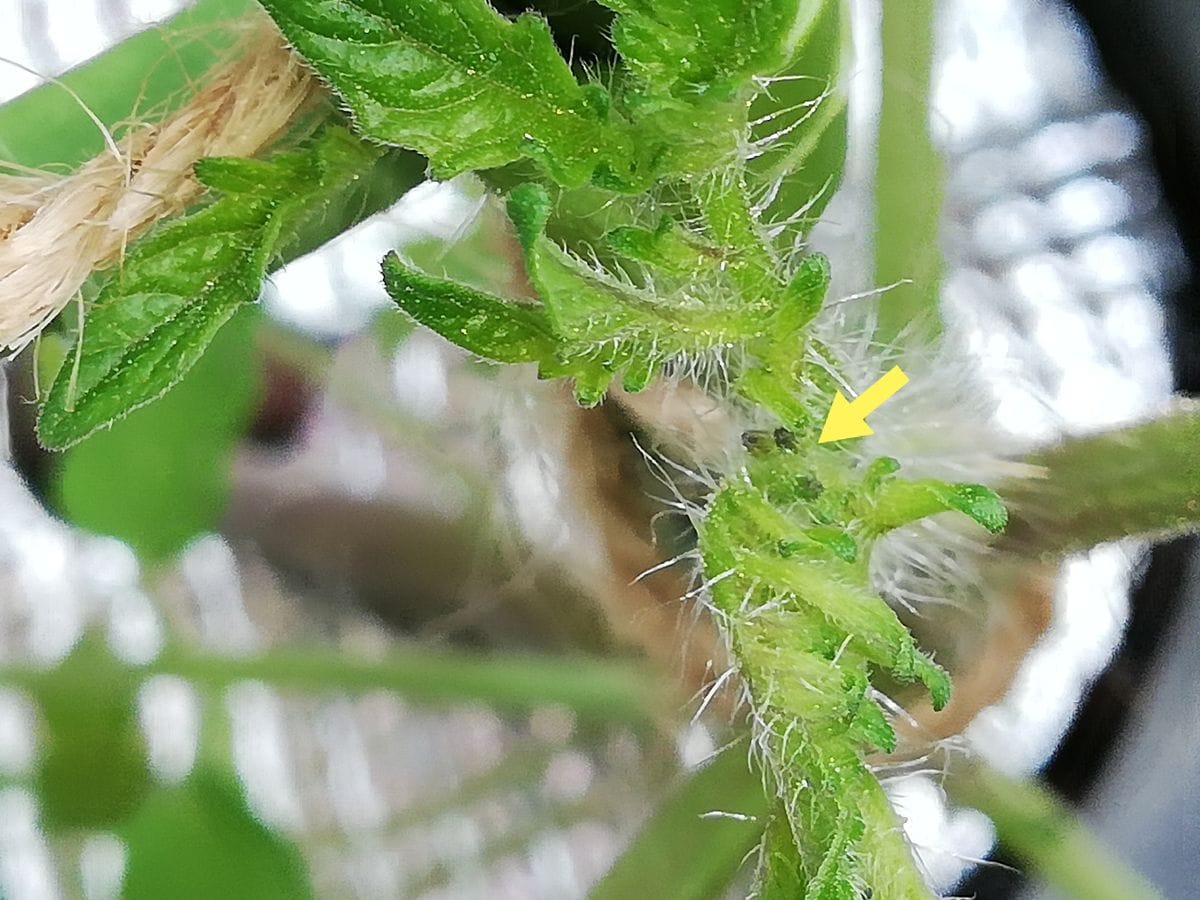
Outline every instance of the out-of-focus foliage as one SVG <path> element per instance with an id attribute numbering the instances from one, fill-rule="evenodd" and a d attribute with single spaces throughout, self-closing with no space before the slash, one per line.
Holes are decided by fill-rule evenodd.
<path id="1" fill-rule="evenodd" d="M 13 165 L 33 167 L 72 167 L 105 150 L 105 136 L 96 126 L 96 119 L 109 125 L 127 120 L 131 113 L 148 116 L 174 104 L 237 42 L 238 31 L 227 26 L 256 9 L 253 0 L 198 0 L 169 21 L 128 38 L 119 47 L 67 73 L 0 106 L 0 160 Z"/>
<path id="2" fill-rule="evenodd" d="M 201 764 L 182 785 L 157 790 L 118 831 L 129 848 L 122 895 L 130 900 L 154 900 L 166 896 L 187 900 L 240 900 L 303 900 L 313 896 L 305 871 L 304 861 L 296 846 L 262 824 L 247 806 L 241 787 L 227 773 Z"/>
<path id="3" fill-rule="evenodd" d="M 65 517 L 83 528 L 124 539 L 148 563 L 167 561 L 192 538 L 216 527 L 228 500 L 231 457 L 258 397 L 258 375 L 252 340 L 258 318 L 256 309 L 245 309 L 218 334 L 205 354 L 162 401 L 137 411 L 68 451 L 57 465 L 53 487 L 54 501 Z"/>
<path id="4" fill-rule="evenodd" d="M 762 820 L 769 812 L 759 773 L 755 772 L 741 743 L 727 749 L 685 779 L 632 840 L 630 848 L 589 895 L 594 900 L 623 900 L 632 896 L 670 897 L 674 900 L 710 900 L 726 889 L 762 835 Z"/>
<path id="5" fill-rule="evenodd" d="M 106 649 L 99 635 L 93 634 L 85 638 L 61 664 L 36 682 L 33 693 L 42 717 L 45 746 L 38 759 L 35 779 L 44 827 L 53 832 L 89 829 L 110 829 L 119 825 L 140 806 L 153 787 L 144 744 L 136 716 L 137 673 L 119 663 Z"/>

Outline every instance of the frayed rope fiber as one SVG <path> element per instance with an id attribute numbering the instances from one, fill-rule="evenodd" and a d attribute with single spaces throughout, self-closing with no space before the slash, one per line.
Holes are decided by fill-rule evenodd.
<path id="1" fill-rule="evenodd" d="M 316 81 L 290 51 L 274 26 L 264 22 L 250 30 L 236 59 L 215 68 L 206 83 L 184 106 L 158 124 L 130 127 L 104 151 L 73 173 L 62 177 L 36 175 L 0 177 L 0 350 L 15 352 L 31 342 L 72 299 L 92 272 L 118 264 L 128 244 L 162 218 L 181 212 L 199 196 L 202 188 L 193 175 L 194 162 L 208 156 L 253 156 L 279 139 L 302 108 L 321 90 Z"/>

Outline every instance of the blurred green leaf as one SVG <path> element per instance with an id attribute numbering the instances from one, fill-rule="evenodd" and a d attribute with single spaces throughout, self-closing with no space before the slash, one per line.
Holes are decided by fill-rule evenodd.
<path id="1" fill-rule="evenodd" d="M 110 829 L 124 820 L 135 810 L 152 787 L 143 740 L 136 717 L 136 695 L 140 677 L 113 657 L 98 634 L 87 636 L 64 661 L 36 681 L 30 692 L 38 704 L 42 719 L 44 744 L 35 771 L 35 785 L 39 800 L 42 826 L 51 832 L 85 829 Z"/>
<path id="2" fill-rule="evenodd" d="M 763 211 L 763 222 L 789 221 L 788 233 L 804 233 L 815 223 L 838 188 L 844 169 L 848 137 L 846 93 L 839 83 L 841 63 L 848 32 L 841 0 L 823 0 L 807 4 L 807 28 L 799 34 L 788 69 L 756 96 L 750 108 L 751 138 L 759 155 L 747 161 L 747 180 L 755 189 L 771 193 Z"/>
<path id="3" fill-rule="evenodd" d="M 770 809 L 761 778 L 752 768 L 741 744 L 726 750 L 693 774 L 667 799 L 644 826 L 615 864 L 589 896 L 594 900 L 627 900 L 640 897 L 679 900 L 707 900 L 722 896 L 762 834 Z"/>
<path id="4" fill-rule="evenodd" d="M 383 308 L 372 319 L 370 329 L 379 353 L 386 359 L 390 358 L 413 333 L 416 327 L 415 319 L 402 314 L 397 309 Z"/>
<path id="5" fill-rule="evenodd" d="M 1165 537 L 1200 530 L 1200 402 L 1189 399 L 1177 401 L 1174 409 L 1156 419 L 1101 434 L 1065 440 L 1058 445 L 1036 452 L 1022 460 L 1028 467 L 1026 477 L 1011 478 L 997 488 L 1012 511 L 1012 521 L 1000 546 L 1010 552 L 1049 559 L 1129 536 Z"/>
<path id="6" fill-rule="evenodd" d="M 267 828 L 248 808 L 241 789 L 233 779 L 216 770 L 200 765 L 182 786 L 155 791 L 119 832 L 126 843 L 128 856 L 122 897 L 128 900 L 265 900 L 303 900 L 313 896 L 301 852 L 281 835 Z"/>
<path id="7" fill-rule="evenodd" d="M 55 506 L 72 523 L 93 532 L 115 536 L 129 543 L 145 563 L 168 560 L 191 538 L 214 528 L 225 508 L 229 490 L 229 466 L 235 443 L 243 432 L 259 391 L 251 338 L 258 319 L 257 309 L 249 308 L 234 317 L 179 385 L 159 402 L 139 410 L 65 453 L 57 467 L 51 489 Z"/>

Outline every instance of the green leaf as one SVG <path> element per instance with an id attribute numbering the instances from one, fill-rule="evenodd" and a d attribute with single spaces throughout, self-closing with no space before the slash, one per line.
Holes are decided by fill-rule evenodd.
<path id="1" fill-rule="evenodd" d="M 751 77 L 776 74 L 788 65 L 798 45 L 803 41 L 823 3 L 819 0 L 600 0 L 620 14 L 613 28 L 614 41 L 626 64 L 644 81 L 651 91 L 676 96 L 714 95 L 728 100 L 747 87 Z"/>
<path id="2" fill-rule="evenodd" d="M 663 295 L 596 270 L 564 250 L 543 234 L 551 209 L 551 199 L 543 187 L 529 183 L 509 193 L 508 209 L 524 251 L 527 274 L 545 307 L 546 316 L 559 341 L 557 356 L 562 366 L 556 374 L 574 375 L 576 397 L 584 406 L 598 403 L 615 373 L 624 372 L 624 386 L 629 390 L 640 390 L 669 361 L 676 358 L 696 359 L 711 350 L 743 343 L 766 332 L 771 309 L 764 298 L 750 303 L 728 290 L 700 299 L 681 293 Z M 644 234 L 630 229 L 616 232 L 618 241 L 646 244 Z M 642 246 L 649 253 L 655 248 Z"/>
<path id="3" fill-rule="evenodd" d="M 627 68 L 636 76 L 619 84 L 618 103 L 635 124 L 639 140 L 658 175 L 703 176 L 718 166 L 733 168 L 761 151 L 752 143 L 746 143 L 748 120 L 764 116 L 762 109 L 748 110 L 748 100 L 764 93 L 762 79 L 797 69 L 795 61 L 828 4 L 823 0 L 600 0 L 619 13 L 613 28 L 614 42 Z M 777 112 L 772 97 L 760 103 Z M 782 115 L 793 116 L 790 107 Z"/>
<path id="4" fill-rule="evenodd" d="M 128 542 L 145 564 L 168 560 L 194 536 L 214 529 L 224 511 L 228 499 L 230 458 L 257 399 L 258 374 L 254 367 L 252 337 L 257 318 L 254 308 L 245 308 L 220 332 L 201 360 L 167 396 L 67 451 L 61 459 L 51 487 L 55 506 L 71 522 L 90 531 L 114 536 Z"/>
<path id="5" fill-rule="evenodd" d="M 596 86 L 581 86 L 558 52 L 544 19 L 528 13 L 510 22 L 481 0 L 262 0 L 284 34 L 346 101 L 361 132 L 370 138 L 413 149 L 428 157 L 437 178 L 447 178 L 466 171 L 498 167 L 523 158 L 535 159 L 562 185 L 582 185 L 600 168 L 613 176 L 630 175 L 633 146 L 626 129 L 615 118 L 610 121 L 607 95 Z"/>
<path id="6" fill-rule="evenodd" d="M 196 166 L 200 179 L 227 192 L 224 198 L 149 235 L 130 249 L 119 271 L 110 277 L 82 322 L 81 352 L 73 351 L 61 368 L 39 415 L 38 437 L 48 449 L 64 449 L 167 392 L 195 364 L 217 332 L 241 306 L 256 300 L 269 262 L 299 222 L 322 211 L 326 203 L 343 191 L 380 154 L 339 129 L 328 129 L 309 150 L 279 155 L 269 163 L 246 160 L 205 160 Z"/>
<path id="7" fill-rule="evenodd" d="M 136 716 L 136 696 L 140 676 L 114 658 L 96 633 L 86 636 L 65 660 L 31 686 L 30 692 L 37 702 L 42 719 L 44 744 L 38 759 L 35 780 L 43 827 L 52 832 L 115 827 L 136 809 L 152 786 L 145 748 Z"/>
<path id="8" fill-rule="evenodd" d="M 238 783 L 222 772 L 201 765 L 182 786 L 157 790 L 119 833 L 126 843 L 128 855 L 122 896 L 128 900 L 154 900 L 167 896 L 181 900 L 301 900 L 314 896 L 299 849 L 259 821 L 248 807 Z"/>
<path id="9" fill-rule="evenodd" d="M 486 359 L 509 363 L 532 362 L 552 364 L 557 342 L 541 307 L 506 300 L 447 280 L 425 275 L 407 267 L 393 251 L 383 260 L 383 280 L 388 293 L 409 316 L 456 344 Z"/>
<path id="10" fill-rule="evenodd" d="M 905 481 L 897 479 L 888 481 L 880 487 L 869 512 L 864 515 L 864 522 L 872 532 L 882 533 L 928 516 L 947 511 L 957 511 L 966 515 L 993 534 L 1003 531 L 1007 523 L 1007 511 L 999 496 L 986 486 L 974 484 L 955 484 L 932 480 Z"/>
<path id="11" fill-rule="evenodd" d="M 783 336 L 783 340 L 788 340 L 803 333 L 803 331 L 822 309 L 831 282 L 831 268 L 828 260 L 824 255 L 815 253 L 805 257 L 795 271 L 784 290 L 775 318 L 776 333 Z"/>
<path id="12" fill-rule="evenodd" d="M 676 900 L 708 900 L 722 895 L 762 833 L 769 808 L 760 776 L 752 770 L 743 748 L 738 746 L 727 750 L 693 774 L 658 809 L 607 874 L 591 892 L 590 900 L 625 900 L 630 897 L 669 898 Z M 709 813 L 730 813 L 724 816 Z"/>
<path id="13" fill-rule="evenodd" d="M 618 226 L 604 234 L 604 242 L 617 253 L 629 259 L 639 261 L 676 276 L 685 277 L 696 272 L 719 265 L 721 249 L 703 242 L 667 217 L 663 217 L 654 231 L 633 226 Z"/>

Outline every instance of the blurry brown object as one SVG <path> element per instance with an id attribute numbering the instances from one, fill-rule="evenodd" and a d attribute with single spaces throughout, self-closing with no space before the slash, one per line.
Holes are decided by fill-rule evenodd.
<path id="1" fill-rule="evenodd" d="M 620 404 L 612 401 L 596 410 L 580 409 L 566 390 L 562 392 L 563 415 L 569 416 L 567 447 L 573 501 L 598 529 L 610 564 L 585 582 L 585 588 L 600 606 L 617 640 L 636 646 L 673 678 L 680 678 L 685 694 L 701 696 L 732 664 L 713 622 L 697 600 L 684 600 L 693 585 L 694 563 L 683 562 L 651 572 L 666 560 L 655 540 L 651 521 L 661 507 L 650 498 L 646 485 L 646 463 L 635 445 L 629 420 Z M 717 700 L 718 708 L 730 709 L 735 693 L 726 689 Z M 652 393 L 641 406 L 645 410 L 656 394 Z"/>
<path id="2" fill-rule="evenodd" d="M 1027 655 L 1050 625 L 1057 566 L 1043 564 L 1022 566 L 1014 575 L 1012 560 L 992 564 L 993 585 L 989 595 L 991 601 L 980 642 L 952 674 L 953 688 L 950 702 L 943 710 L 935 712 L 924 693 L 916 694 L 905 704 L 911 721 L 899 717 L 896 725 L 909 752 L 921 752 L 929 743 L 960 735 L 982 710 L 1000 701 L 1007 692 Z"/>

